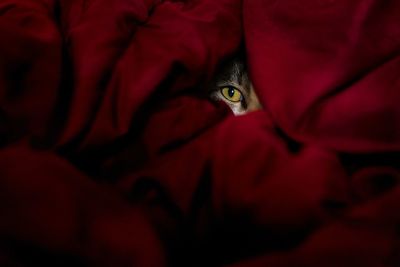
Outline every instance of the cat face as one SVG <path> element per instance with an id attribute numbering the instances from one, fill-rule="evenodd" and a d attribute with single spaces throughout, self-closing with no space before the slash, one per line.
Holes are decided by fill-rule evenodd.
<path id="1" fill-rule="evenodd" d="M 221 72 L 217 74 L 210 91 L 210 97 L 214 100 L 221 100 L 227 104 L 235 115 L 242 115 L 251 111 L 257 110 L 262 108 L 258 98 L 255 92 L 252 84 L 249 78 L 243 62 L 239 59 L 235 59 L 226 65 Z"/>

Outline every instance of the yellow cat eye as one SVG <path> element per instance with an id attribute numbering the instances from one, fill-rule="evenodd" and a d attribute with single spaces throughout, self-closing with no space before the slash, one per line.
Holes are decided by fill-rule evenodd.
<path id="1" fill-rule="evenodd" d="M 224 98 L 231 102 L 238 102 L 242 101 L 243 97 L 241 91 L 236 88 L 232 86 L 226 86 L 221 88 L 221 93 Z"/>

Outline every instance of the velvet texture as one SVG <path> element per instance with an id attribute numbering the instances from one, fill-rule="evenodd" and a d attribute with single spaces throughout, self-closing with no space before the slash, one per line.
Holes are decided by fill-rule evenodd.
<path id="1" fill-rule="evenodd" d="M 0 266 L 272 266 L 399 266 L 400 183 L 400 92 L 399 87 L 400 5 L 397 1 L 359 0 L 306 1 L 216 0 L 181 1 L 121 0 L 2 0 L 0 7 Z M 207 98 L 206 85 L 222 62 L 235 53 L 243 43 L 247 54 L 250 75 L 265 110 L 235 118 L 223 103 L 212 103 Z"/>

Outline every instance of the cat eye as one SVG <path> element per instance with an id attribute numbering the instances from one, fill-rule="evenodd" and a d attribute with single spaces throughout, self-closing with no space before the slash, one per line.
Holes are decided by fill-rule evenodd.
<path id="1" fill-rule="evenodd" d="M 229 101 L 235 103 L 243 101 L 244 98 L 242 92 L 238 89 L 232 86 L 225 86 L 220 89 L 220 91 L 221 93 L 224 98 Z"/>

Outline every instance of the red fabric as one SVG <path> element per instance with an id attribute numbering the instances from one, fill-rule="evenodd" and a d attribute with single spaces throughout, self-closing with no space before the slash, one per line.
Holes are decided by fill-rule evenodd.
<path id="1" fill-rule="evenodd" d="M 399 200 L 400 118 L 398 81 L 400 37 L 398 28 L 400 4 L 395 1 L 318 1 L 200 0 L 196 1 L 84 0 L 55 1 L 47 0 L 7 0 L 0 3 L 0 212 L 0 262 L 2 266 L 167 266 L 214 265 L 259 266 L 398 266 L 400 262 L 398 227 L 400 219 L 397 213 Z M 234 118 L 227 107 L 207 100 L 205 86 L 223 60 L 236 51 L 244 41 L 251 77 L 265 110 Z"/>
<path id="2" fill-rule="evenodd" d="M 264 104 L 278 124 L 292 137 L 305 142 L 316 143 L 343 151 L 359 152 L 384 151 L 399 151 L 399 110 L 397 102 L 400 93 L 398 89 L 399 48 L 398 11 L 399 7 L 396 2 L 381 3 L 377 1 L 308 1 L 304 2 L 278 1 L 257 1 L 245 1 L 244 10 L 246 38 L 252 77 Z"/>

